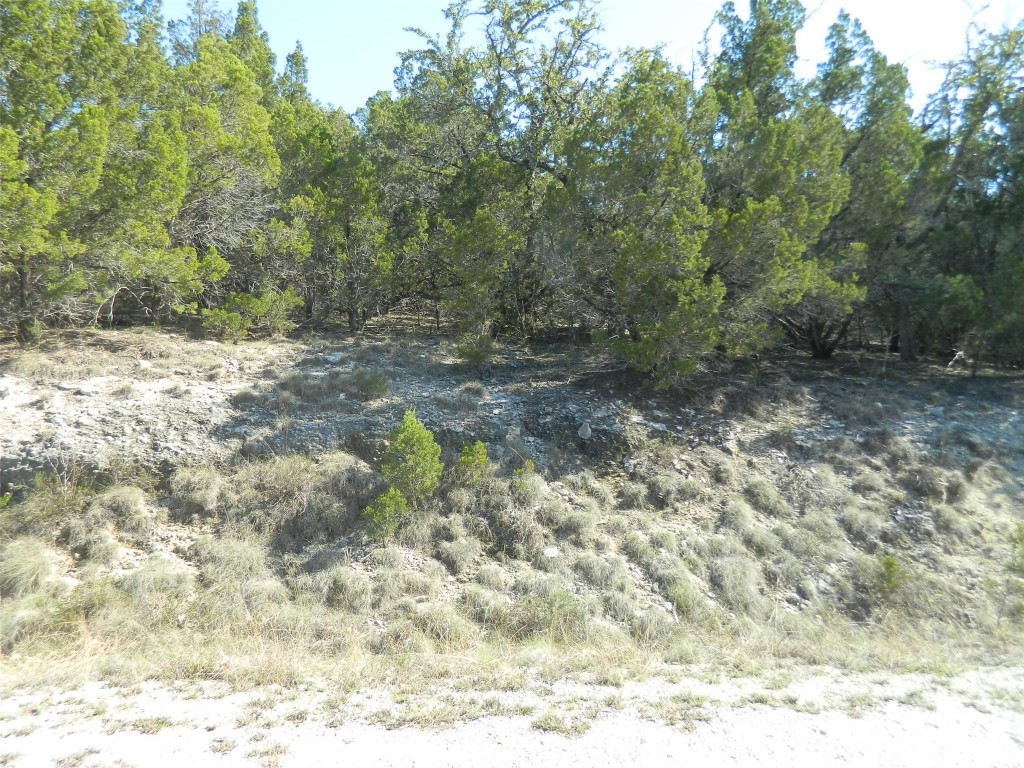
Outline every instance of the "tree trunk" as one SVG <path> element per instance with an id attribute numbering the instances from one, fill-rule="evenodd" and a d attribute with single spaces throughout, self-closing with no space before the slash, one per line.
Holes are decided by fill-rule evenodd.
<path id="1" fill-rule="evenodd" d="M 902 360 L 906 363 L 913 363 L 916 359 L 913 338 L 913 326 L 909 306 L 904 304 L 901 311 L 899 334 L 899 352 Z"/>
<path id="2" fill-rule="evenodd" d="M 34 336 L 34 323 L 30 312 L 29 289 L 31 274 L 26 262 L 17 269 L 18 279 L 18 299 L 19 315 L 17 329 L 17 339 L 20 344 L 30 343 Z"/>

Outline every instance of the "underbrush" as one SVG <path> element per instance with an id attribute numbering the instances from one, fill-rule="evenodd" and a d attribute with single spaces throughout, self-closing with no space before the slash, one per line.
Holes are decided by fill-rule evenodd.
<path id="1" fill-rule="evenodd" d="M 974 465 L 942 444 L 946 459 L 872 424 L 865 438 L 810 448 L 798 463 L 756 462 L 710 446 L 687 452 L 667 443 L 645 446 L 628 479 L 580 471 L 551 483 L 532 466 L 494 465 L 478 443 L 445 469 L 437 491 L 408 505 L 385 533 L 367 525 L 365 510 L 385 487 L 377 471 L 349 454 L 286 455 L 224 467 L 179 467 L 160 485 L 119 475 L 106 485 L 89 485 L 75 470 L 37 480 L 33 492 L 0 510 L 0 647 L 8 680 L 51 682 L 97 678 L 126 683 L 143 679 L 222 679 L 242 686 L 326 678 L 348 685 L 505 685 L 527 667 L 544 679 L 667 675 L 679 665 L 703 665 L 744 674 L 777 664 L 797 662 L 860 669 L 944 669 L 951 665 L 1010 658 L 1021 650 L 1023 550 L 1010 503 L 999 512 L 988 505 L 1012 480 L 991 456 Z"/>

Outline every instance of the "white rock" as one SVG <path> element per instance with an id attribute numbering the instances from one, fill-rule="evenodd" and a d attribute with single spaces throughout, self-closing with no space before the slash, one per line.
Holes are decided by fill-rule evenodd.
<path id="1" fill-rule="evenodd" d="M 589 421 L 584 421 L 582 425 L 578 431 L 578 436 L 585 440 L 590 439 L 592 435 L 592 430 Z"/>
<path id="2" fill-rule="evenodd" d="M 556 547 L 552 546 L 544 549 L 544 555 L 549 558 L 554 558 L 560 555 L 560 550 Z"/>

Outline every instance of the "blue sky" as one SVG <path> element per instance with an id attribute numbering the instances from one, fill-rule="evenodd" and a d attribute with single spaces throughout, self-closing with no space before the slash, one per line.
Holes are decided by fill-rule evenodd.
<path id="1" fill-rule="evenodd" d="M 375 92 L 391 88 L 398 52 L 418 45 L 416 36 L 403 29 L 416 26 L 434 34 L 447 28 L 441 12 L 447 0 L 258 0 L 260 19 L 281 62 L 300 39 L 310 65 L 310 90 L 316 99 L 354 112 Z M 955 58 L 962 50 L 973 7 L 983 7 L 980 1 L 960 0 L 804 0 L 811 13 L 800 42 L 802 72 L 810 75 L 821 58 L 826 31 L 843 6 L 862 22 L 880 50 L 890 58 L 908 65 L 916 108 L 923 105 L 925 97 L 941 83 L 941 76 L 930 64 Z M 602 0 L 603 42 L 612 50 L 661 44 L 672 59 L 688 68 L 706 28 L 722 2 L 708 0 Z M 978 18 L 989 28 L 1015 24 L 1024 18 L 1024 0 L 989 0 Z M 164 16 L 169 19 L 187 15 L 187 0 L 164 0 Z M 222 8 L 234 8 L 233 0 L 221 0 Z M 738 7 L 747 8 L 747 0 L 739 0 Z"/>

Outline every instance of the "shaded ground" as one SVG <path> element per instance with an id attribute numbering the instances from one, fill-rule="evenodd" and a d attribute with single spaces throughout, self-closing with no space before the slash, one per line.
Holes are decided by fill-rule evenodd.
<path id="1" fill-rule="evenodd" d="M 862 442 L 869 432 L 883 427 L 922 445 L 944 433 L 951 448 L 1021 460 L 1024 435 L 1021 376 L 991 375 L 976 379 L 929 366 L 879 377 L 880 361 L 849 359 L 833 363 L 794 358 L 728 381 L 697 379 L 685 396 L 658 393 L 621 371 L 616 362 L 587 348 L 506 349 L 485 374 L 458 364 L 447 340 L 421 336 L 228 345 L 151 332 L 85 333 L 52 337 L 34 351 L 0 350 L 0 490 L 28 482 L 36 471 L 77 462 L 99 467 L 133 461 L 152 468 L 213 459 L 347 448 L 370 460 L 405 409 L 412 407 L 445 446 L 456 449 L 469 440 L 482 439 L 497 459 L 507 452 L 562 472 L 585 465 L 599 472 L 620 471 L 632 448 L 647 439 L 669 439 L 694 449 L 702 445 L 753 454 L 755 459 L 789 454 L 841 436 Z M 359 384 L 345 381 L 354 373 L 379 372 L 387 380 L 386 394 L 359 392 Z M 592 430 L 589 440 L 577 436 L 585 421 Z"/>

